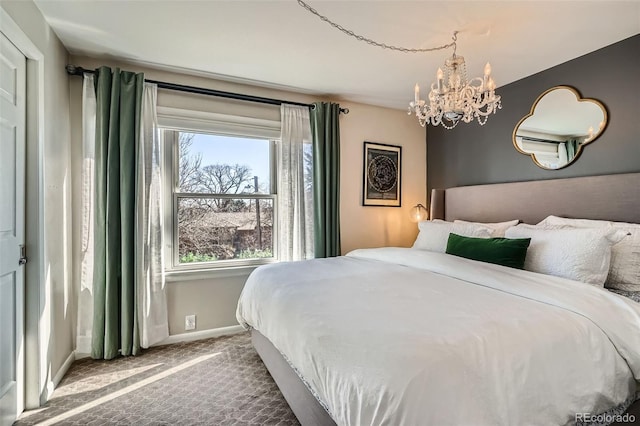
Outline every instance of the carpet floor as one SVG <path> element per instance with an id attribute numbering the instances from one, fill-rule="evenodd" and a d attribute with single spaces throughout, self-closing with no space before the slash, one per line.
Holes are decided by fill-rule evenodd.
<path id="1" fill-rule="evenodd" d="M 236 335 L 151 348 L 134 357 L 124 357 L 109 361 L 82 359 L 74 363 L 45 406 L 23 413 L 15 425 L 205 425 L 299 425 L 297 420 L 252 345 L 249 332 Z"/>

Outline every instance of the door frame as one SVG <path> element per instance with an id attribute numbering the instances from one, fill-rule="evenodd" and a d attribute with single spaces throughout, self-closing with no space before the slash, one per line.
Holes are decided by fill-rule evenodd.
<path id="1" fill-rule="evenodd" d="M 36 408 L 45 403 L 49 396 L 50 388 L 47 384 L 51 379 L 51 373 L 48 368 L 49 348 L 51 337 L 51 290 L 46 278 L 45 263 L 44 194 L 44 140 L 45 134 L 44 109 L 44 55 L 4 9 L 0 5 L 0 31 L 20 50 L 27 60 L 26 92 L 26 148 L 25 229 L 25 242 L 29 261 L 25 266 L 24 347 L 24 409 Z"/>

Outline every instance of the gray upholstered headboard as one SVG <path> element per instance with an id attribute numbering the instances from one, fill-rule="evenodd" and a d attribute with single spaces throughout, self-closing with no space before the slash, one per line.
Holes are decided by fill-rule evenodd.
<path id="1" fill-rule="evenodd" d="M 458 187 L 443 190 L 437 189 L 432 190 L 430 210 L 432 219 L 444 219 L 450 221 L 457 219 L 480 222 L 497 222 L 518 219 L 525 223 L 535 224 L 551 214 L 565 217 L 607 220 L 640 223 L 640 173 L 622 174 L 533 181 Z"/>

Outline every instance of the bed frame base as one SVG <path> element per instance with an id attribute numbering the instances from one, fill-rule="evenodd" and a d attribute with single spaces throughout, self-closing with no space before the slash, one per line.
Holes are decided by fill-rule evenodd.
<path id="1" fill-rule="evenodd" d="M 625 412 L 631 414 L 635 416 L 636 420 L 640 420 L 640 400 L 636 400 Z M 621 423 L 615 422 L 611 424 L 614 425 L 622 425 L 626 423 Z M 625 424 L 628 425 L 628 423 Z"/>
<path id="2" fill-rule="evenodd" d="M 251 329 L 251 335 L 252 343 L 295 415 L 302 425 L 333 426 L 337 426 L 334 421 L 305 385 L 281 354 L 266 337 L 254 329 Z"/>

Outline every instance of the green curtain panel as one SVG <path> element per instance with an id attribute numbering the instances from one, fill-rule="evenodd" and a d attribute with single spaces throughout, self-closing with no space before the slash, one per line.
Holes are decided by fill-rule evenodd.
<path id="1" fill-rule="evenodd" d="M 319 102 L 310 111 L 311 128 L 313 143 L 314 210 L 314 256 L 318 258 L 338 256 L 341 254 L 340 239 L 339 191 L 340 187 L 340 153 L 339 104 Z"/>
<path id="2" fill-rule="evenodd" d="M 579 143 L 577 139 L 570 139 L 566 141 L 567 156 L 567 160 L 570 162 L 573 160 L 577 152 L 579 145 Z"/>
<path id="3" fill-rule="evenodd" d="M 140 349 L 135 298 L 136 292 L 134 279 L 135 245 L 135 214 L 136 156 L 140 133 L 140 116 L 145 75 L 102 67 L 96 70 L 95 78 L 96 100 L 96 128 L 95 169 L 96 177 L 94 264 L 94 317 L 92 335 L 92 358 L 97 359 L 111 359 L 117 356 L 119 351 L 123 355 L 136 355 Z"/>

